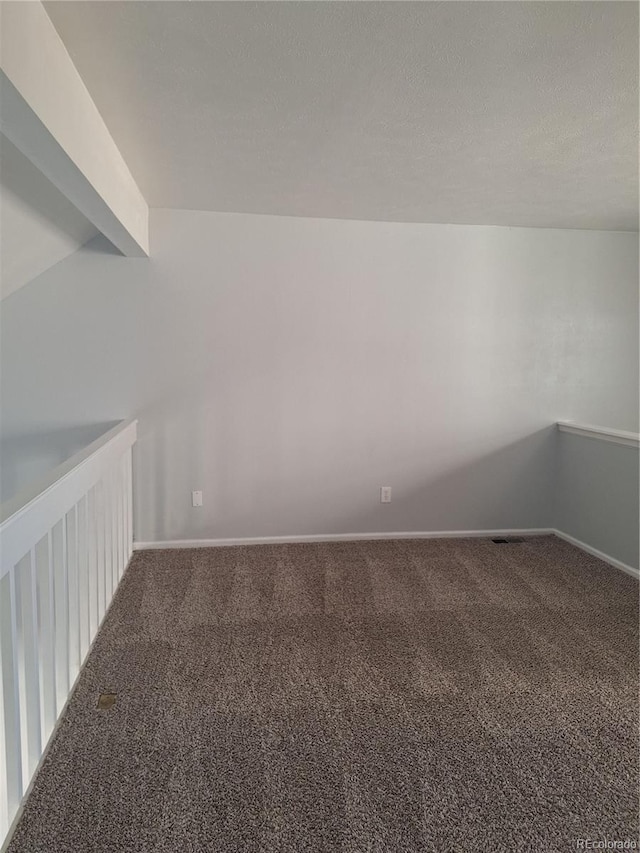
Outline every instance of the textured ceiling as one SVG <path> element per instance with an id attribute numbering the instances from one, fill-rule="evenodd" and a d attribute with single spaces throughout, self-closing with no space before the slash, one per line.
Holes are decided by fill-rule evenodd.
<path id="1" fill-rule="evenodd" d="M 44 4 L 150 206 L 340 218 L 636 230 L 638 222 L 638 4 L 629 2 L 200 2 L 53 2 Z"/>

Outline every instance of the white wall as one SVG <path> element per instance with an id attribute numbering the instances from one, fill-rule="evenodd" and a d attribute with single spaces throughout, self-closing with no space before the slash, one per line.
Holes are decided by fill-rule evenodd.
<path id="1" fill-rule="evenodd" d="M 91 244 L 5 300 L 2 306 L 2 416 L 5 437 L 136 415 L 140 418 L 135 475 L 137 540 L 154 540 L 358 532 L 552 526 L 555 420 L 572 419 L 623 429 L 638 429 L 638 234 L 359 222 L 154 210 L 150 260 L 100 255 Z M 393 503 L 380 506 L 378 486 L 393 486 Z M 190 490 L 204 490 L 204 507 L 190 507 Z"/>

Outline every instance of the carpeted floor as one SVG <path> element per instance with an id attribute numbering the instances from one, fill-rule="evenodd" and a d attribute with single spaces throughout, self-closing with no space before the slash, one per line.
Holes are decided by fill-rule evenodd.
<path id="1" fill-rule="evenodd" d="M 87 663 L 9 848 L 12 853 L 198 853 L 340 851 L 347 853 L 478 851 L 571 851 L 579 839 L 638 840 L 638 587 L 635 580 L 551 536 L 516 544 L 496 545 L 489 540 L 428 540 L 270 546 L 137 553 L 126 575 Z M 95 708 L 101 690 L 118 693 L 112 710 Z"/>

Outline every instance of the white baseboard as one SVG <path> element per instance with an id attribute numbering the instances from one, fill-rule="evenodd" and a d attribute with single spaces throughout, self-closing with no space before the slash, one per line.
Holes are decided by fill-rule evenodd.
<path id="1" fill-rule="evenodd" d="M 454 530 L 450 531 L 408 531 L 335 534 L 300 535 L 237 538 L 171 540 L 151 542 L 134 542 L 134 551 L 152 550 L 227 547 L 257 545 L 361 541 L 407 539 L 460 538 L 491 538 L 517 536 L 555 535 L 612 566 L 636 578 L 640 578 L 640 571 L 555 528 L 524 528 L 515 529 Z"/>
<path id="2" fill-rule="evenodd" d="M 528 528 L 526 529 L 510 529 L 431 531 L 372 532 L 360 533 L 301 535 L 216 539 L 174 540 L 151 542 L 134 542 L 134 550 L 178 549 L 278 544 L 310 543 L 407 539 L 454 538 L 484 538 L 518 536 L 547 535 L 556 532 L 550 528 Z"/>
<path id="3" fill-rule="evenodd" d="M 618 569 L 632 576 L 637 579 L 640 579 L 640 571 L 637 569 L 617 559 L 612 557 L 597 549 L 559 530 L 550 531 L 565 541 Z"/>

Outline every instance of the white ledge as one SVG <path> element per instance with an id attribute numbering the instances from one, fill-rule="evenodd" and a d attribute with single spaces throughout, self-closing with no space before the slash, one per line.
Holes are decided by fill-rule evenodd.
<path id="1" fill-rule="evenodd" d="M 587 437 L 622 445 L 640 448 L 640 434 L 632 432 L 612 429 L 598 426 L 580 424 L 566 421 L 561 421 L 557 423 L 558 431 L 586 437 Z"/>
<path id="2" fill-rule="evenodd" d="M 27 486 L 17 494 L 0 505 L 0 541 L 7 525 L 19 516 L 29 511 L 33 504 L 60 486 L 63 481 L 70 481 L 82 467 L 99 458 L 107 445 L 118 450 L 133 445 L 137 435 L 137 419 L 122 420 L 109 430 L 65 461 Z"/>

